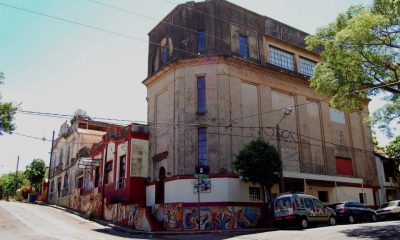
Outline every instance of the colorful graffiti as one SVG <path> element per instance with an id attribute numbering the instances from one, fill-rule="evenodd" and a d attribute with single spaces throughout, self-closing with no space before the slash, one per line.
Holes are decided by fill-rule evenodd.
<path id="1" fill-rule="evenodd" d="M 115 221 L 117 220 L 117 216 L 118 206 L 117 204 L 111 204 L 109 205 L 105 204 L 104 211 L 104 219 L 108 221 Z"/>
<path id="2" fill-rule="evenodd" d="M 164 206 L 163 204 L 155 204 L 152 208 L 152 215 L 156 217 L 157 222 L 161 223 L 163 222 L 165 217 Z"/>
<path id="3" fill-rule="evenodd" d="M 164 204 L 164 211 L 165 215 L 164 222 L 164 226 L 166 230 L 182 230 L 182 203 L 173 203 L 171 204 Z"/>
<path id="4" fill-rule="evenodd" d="M 135 215 L 134 216 L 134 225 L 135 229 L 145 231 L 151 231 L 151 226 L 148 217 L 146 213 L 146 208 L 138 208 Z"/>
<path id="5" fill-rule="evenodd" d="M 91 192 L 87 194 L 83 195 L 80 195 L 80 188 L 75 188 L 77 189 L 73 189 L 71 194 L 69 206 L 73 209 L 80 212 L 85 213 L 90 212 L 88 211 L 94 212 L 97 216 L 101 215 L 101 206 L 102 208 L 101 199 L 101 195 L 96 192 Z"/>
<path id="6" fill-rule="evenodd" d="M 219 207 L 215 206 L 204 206 L 200 208 L 200 223 L 199 222 L 199 213 L 197 207 L 182 207 L 182 203 L 176 203 L 172 204 L 164 204 L 164 225 L 166 230 L 197 230 L 200 224 L 200 229 L 205 230 L 223 230 L 243 228 L 256 227 L 261 216 L 261 207 L 237 206 L 223 206 Z M 160 218 L 162 215 L 160 209 L 153 210 L 153 214 L 160 222 Z"/>

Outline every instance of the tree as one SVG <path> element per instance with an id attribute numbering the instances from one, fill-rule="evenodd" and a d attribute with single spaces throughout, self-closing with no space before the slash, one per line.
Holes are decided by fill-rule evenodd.
<path id="1" fill-rule="evenodd" d="M 267 206 L 272 207 L 271 200 L 271 190 L 274 184 L 279 183 L 280 178 L 280 174 L 281 162 L 276 148 L 268 143 L 261 139 L 253 140 L 242 148 L 234 161 L 234 166 L 237 171 L 242 178 L 246 181 L 250 181 L 254 184 L 261 184 L 262 195 L 264 200 L 267 199 Z"/>
<path id="2" fill-rule="evenodd" d="M 39 189 L 39 185 L 43 182 L 45 175 L 46 168 L 45 165 L 44 161 L 41 159 L 34 159 L 31 164 L 29 164 L 26 168 L 25 174 L 31 185 L 35 187 L 35 189 Z"/>
<path id="3" fill-rule="evenodd" d="M 3 192 L 9 195 L 15 195 L 15 191 L 28 183 L 28 182 L 24 173 L 25 172 L 18 172 L 17 178 L 15 174 L 16 173 L 10 173 L 1 175 L 0 178 L 0 198 Z"/>
<path id="4" fill-rule="evenodd" d="M 1 101 L 1 94 L 0 97 L 0 136 L 6 133 L 10 134 L 11 132 L 15 130 L 15 126 L 13 122 L 15 113 L 16 113 L 17 107 L 15 106 L 11 103 L 7 102 L 3 103 Z M 0 74 L 0 84 L 2 84 L 4 79 L 4 75 L 1 71 Z"/>
<path id="5" fill-rule="evenodd" d="M 334 107 L 346 112 L 360 111 L 366 102 L 367 97 L 373 96 L 384 91 L 387 93 L 387 103 L 374 113 L 370 122 L 390 135 L 389 123 L 393 120 L 399 121 L 400 113 L 400 66 L 400 0 L 375 0 L 370 7 L 356 6 L 350 7 L 347 12 L 339 14 L 335 21 L 328 25 L 317 30 L 316 35 L 306 37 L 307 50 L 322 50 L 320 55 L 323 61 L 314 68 L 314 75 L 310 78 L 311 84 L 317 91 L 330 97 L 330 104 Z M 371 89 L 366 91 L 363 89 Z"/>
<path id="6" fill-rule="evenodd" d="M 400 163 L 400 136 L 397 136 L 396 138 L 387 145 L 385 151 L 388 156 L 392 159 L 394 160 L 394 166 L 397 172 L 399 171 Z"/>

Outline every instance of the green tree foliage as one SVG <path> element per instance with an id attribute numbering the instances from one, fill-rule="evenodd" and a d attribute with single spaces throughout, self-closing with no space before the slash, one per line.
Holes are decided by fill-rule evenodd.
<path id="1" fill-rule="evenodd" d="M 394 160 L 395 169 L 398 171 L 400 170 L 399 168 L 400 166 L 400 136 L 397 136 L 396 138 L 387 145 L 385 151 L 388 156 Z"/>
<path id="2" fill-rule="evenodd" d="M 271 206 L 271 190 L 274 184 L 279 183 L 280 177 L 280 172 L 281 164 L 278 153 L 275 147 L 261 139 L 257 139 L 250 142 L 242 148 L 234 161 L 234 166 L 238 173 L 245 181 L 249 181 L 255 184 L 257 183 L 261 185 L 264 198 L 267 193 L 267 199 L 270 206 Z"/>
<path id="3" fill-rule="evenodd" d="M 0 97 L 0 136 L 6 133 L 10 134 L 11 132 L 15 130 L 15 126 L 13 122 L 15 113 L 16 113 L 17 107 L 13 105 L 14 104 L 8 102 L 2 103 L 1 100 L 1 94 Z M 0 84 L 2 84 L 4 79 L 4 75 L 1 71 L 0 74 Z"/>
<path id="4" fill-rule="evenodd" d="M 361 110 L 366 98 L 384 91 L 388 93 L 388 103 L 374 113 L 371 121 L 374 125 L 390 134 L 388 123 L 400 117 L 400 84 L 393 84 L 400 81 L 400 0 L 375 0 L 370 7 L 357 6 L 351 7 L 344 13 L 339 14 L 335 21 L 328 25 L 319 29 L 315 35 L 306 37 L 307 49 L 312 50 L 322 49 L 321 56 L 323 62 L 315 67 L 314 75 L 310 78 L 311 84 L 315 89 L 331 98 L 330 102 L 332 106 L 346 112 L 352 112 Z M 365 91 L 359 91 L 368 88 L 373 88 L 373 90 Z"/>
<path id="5" fill-rule="evenodd" d="M 26 168 L 25 174 L 31 185 L 35 187 L 35 189 L 39 189 L 39 185 L 43 182 L 45 175 L 46 169 L 44 161 L 41 159 L 34 159 L 31 164 L 29 164 Z"/>
<path id="6" fill-rule="evenodd" d="M 2 193 L 6 193 L 9 195 L 15 195 L 15 191 L 28 183 L 28 181 L 24 173 L 25 172 L 18 172 L 18 175 L 16 179 L 16 173 L 10 173 L 1 175 L 0 178 L 0 195 L 1 197 Z M 17 187 L 17 188 L 14 187 L 18 186 Z M 17 186 L 16 184 L 17 181 Z"/>

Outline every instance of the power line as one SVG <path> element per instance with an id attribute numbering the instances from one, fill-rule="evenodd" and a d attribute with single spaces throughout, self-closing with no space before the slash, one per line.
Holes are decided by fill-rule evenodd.
<path id="1" fill-rule="evenodd" d="M 161 43 L 154 42 L 143 39 L 137 37 L 122 33 L 91 25 L 64 18 L 59 17 L 47 14 L 32 10 L 15 6 L 0 2 L 0 5 L 22 11 L 30 13 L 57 20 L 87 28 L 111 34 L 128 39 L 139 41 L 159 46 L 162 46 Z M 196 56 L 199 54 L 197 53 L 173 47 L 168 47 L 177 51 L 192 54 Z"/>
<path id="2" fill-rule="evenodd" d="M 203 33 L 199 31 L 192 29 L 176 24 L 167 21 L 163 19 L 160 19 L 156 18 L 140 13 L 129 10 L 113 5 L 94 0 L 87 0 L 87 1 L 113 9 L 124 12 L 129 14 L 134 15 L 151 20 L 161 23 L 161 22 L 168 25 L 185 30 L 198 34 L 199 33 Z M 218 39 L 224 42 L 230 42 L 226 40 L 226 39 L 218 37 L 214 35 L 208 34 L 204 32 L 204 37 L 205 36 L 207 36 L 216 39 Z"/>

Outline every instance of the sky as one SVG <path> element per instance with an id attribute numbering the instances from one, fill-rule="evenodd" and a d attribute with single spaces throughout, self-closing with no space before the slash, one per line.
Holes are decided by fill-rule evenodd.
<path id="1" fill-rule="evenodd" d="M 89 116 L 120 119 L 128 119 L 134 121 L 146 121 L 147 116 L 146 89 L 142 82 L 147 77 L 147 57 L 148 49 L 147 34 L 176 4 L 186 2 L 177 0 L 157 0 L 145 1 L 123 0 L 70 0 L 66 1 L 42 0 L 0 0 L 0 69 L 5 75 L 4 85 L 0 85 L 2 101 L 11 101 L 19 105 L 22 110 L 66 114 L 72 115 L 77 109 L 84 109 Z M 316 29 L 334 20 L 338 13 L 345 11 L 350 5 L 371 4 L 366 0 L 239 0 L 230 1 L 262 15 L 268 16 L 311 34 L 315 33 Z M 18 113 L 16 117 L 16 133 L 47 139 L 44 141 L 14 134 L 0 136 L 0 174 L 15 171 L 18 156 L 20 156 L 19 169 L 23 169 L 35 158 L 41 158 L 48 164 L 50 155 L 52 130 L 58 132 L 61 125 L 66 119 L 35 116 Z M 69 20 L 79 24 L 84 24 L 129 36 L 125 37 L 38 15 L 23 11 L 15 7 Z M 375 99 L 372 103 L 370 109 L 375 109 L 384 102 Z M 386 144 L 388 140 L 380 134 L 378 138 L 381 144 Z M 110 4 L 124 11 L 102 5 L 97 2 Z M 2 5 L 11 5 L 15 8 Z"/>

